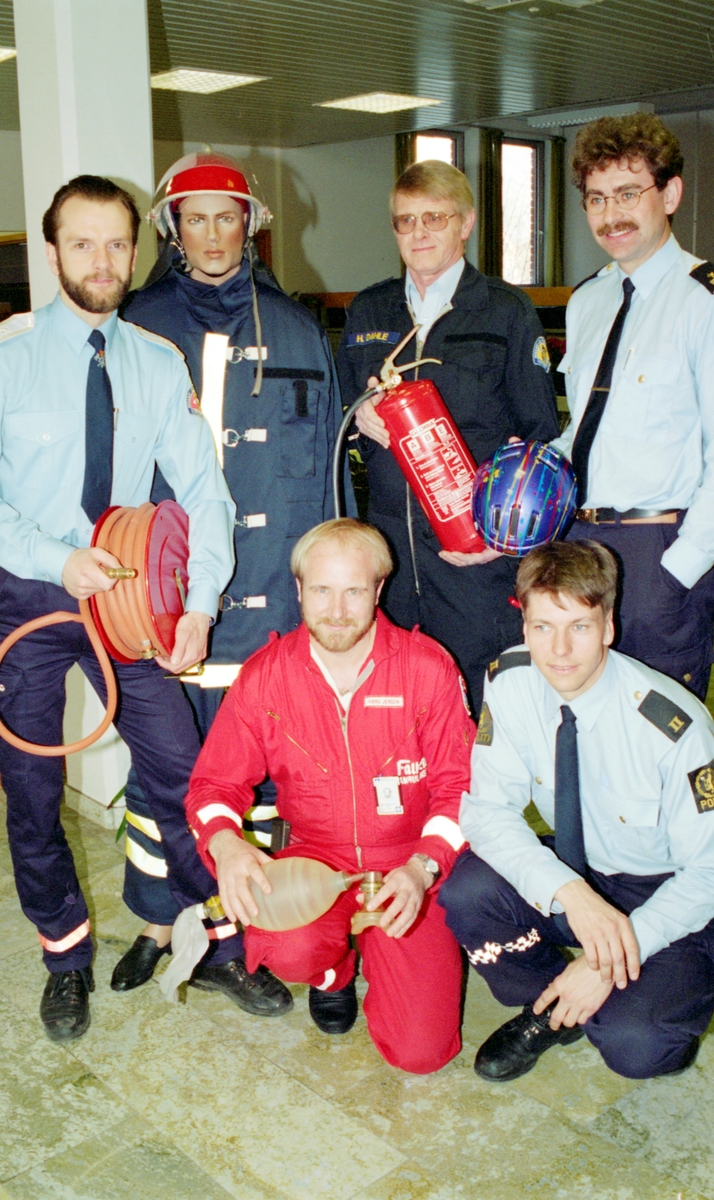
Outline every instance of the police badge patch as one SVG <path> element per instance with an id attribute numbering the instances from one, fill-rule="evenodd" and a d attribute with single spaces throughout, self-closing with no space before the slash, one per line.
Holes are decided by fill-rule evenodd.
<path id="1" fill-rule="evenodd" d="M 477 735 L 475 741 L 477 745 L 491 746 L 493 739 L 493 720 L 488 705 L 484 701 L 479 718 Z"/>
<path id="2" fill-rule="evenodd" d="M 200 415 L 201 413 L 200 401 L 195 388 L 192 387 L 187 394 L 187 404 L 189 411 Z"/>
<path id="3" fill-rule="evenodd" d="M 550 372 L 551 365 L 549 353 L 545 337 L 541 336 L 534 342 L 533 353 L 533 363 L 543 368 L 547 373 Z"/>
<path id="4" fill-rule="evenodd" d="M 700 814 L 714 810 L 714 759 L 706 765 L 688 773 L 688 776 L 694 797 L 696 806 Z"/>

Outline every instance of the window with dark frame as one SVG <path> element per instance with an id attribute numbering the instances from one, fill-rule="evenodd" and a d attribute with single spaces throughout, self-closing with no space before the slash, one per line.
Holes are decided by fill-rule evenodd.
<path id="1" fill-rule="evenodd" d="M 428 160 L 437 160 L 447 162 L 463 171 L 464 158 L 463 147 L 464 140 L 462 132 L 450 132 L 436 129 L 423 131 L 416 134 L 415 155 L 415 162 L 420 162 Z"/>
<path id="2" fill-rule="evenodd" d="M 504 137 L 501 150 L 503 279 L 513 284 L 523 286 L 538 286 L 543 284 L 544 262 L 544 143 Z"/>

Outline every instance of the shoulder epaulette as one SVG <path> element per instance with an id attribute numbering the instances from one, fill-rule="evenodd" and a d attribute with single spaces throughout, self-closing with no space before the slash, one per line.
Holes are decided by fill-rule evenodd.
<path id="1" fill-rule="evenodd" d="M 489 681 L 493 681 L 498 675 L 509 669 L 516 667 L 525 667 L 531 664 L 530 651 L 524 650 L 505 654 L 501 656 L 489 664 L 488 669 L 488 677 Z"/>
<path id="2" fill-rule="evenodd" d="M 638 711 L 649 721 L 672 741 L 677 742 L 692 723 L 692 719 L 684 710 L 680 708 L 665 696 L 651 689 L 638 707 Z"/>
<path id="3" fill-rule="evenodd" d="M 171 351 L 183 361 L 185 361 L 185 357 L 180 349 L 172 341 L 142 327 L 132 322 L 125 322 L 131 325 L 134 331 L 141 337 L 148 341 L 161 346 Z"/>
<path id="4" fill-rule="evenodd" d="M 694 279 L 705 287 L 710 293 L 714 294 L 714 264 L 709 261 L 705 261 L 693 269 L 690 273 L 690 277 Z"/>
<path id="5" fill-rule="evenodd" d="M 20 334 L 27 332 L 33 329 L 35 324 L 35 316 L 33 312 L 27 312 L 23 313 L 15 313 L 0 324 L 0 343 Z"/>
<path id="6" fill-rule="evenodd" d="M 599 276 L 601 268 L 597 270 L 590 275 L 577 283 L 573 288 L 573 293 L 585 284 L 595 278 Z"/>

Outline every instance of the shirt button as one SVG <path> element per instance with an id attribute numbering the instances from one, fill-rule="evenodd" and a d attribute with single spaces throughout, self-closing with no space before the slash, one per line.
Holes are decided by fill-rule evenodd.
<path id="1" fill-rule="evenodd" d="M 622 823 L 626 823 L 626 819 L 621 815 L 620 814 L 619 819 Z"/>
<path id="2" fill-rule="evenodd" d="M 47 442 L 49 442 L 51 436 L 47 433 L 43 433 L 45 434 L 42 434 L 42 441 L 46 443 Z"/>
<path id="3" fill-rule="evenodd" d="M 535 777 L 535 780 L 536 784 L 541 785 L 542 785 L 542 779 L 539 777 Z"/>
<path id="4" fill-rule="evenodd" d="M 5 685 L 1 684 L 0 685 L 0 693 L 3 693 L 5 690 Z"/>
<path id="5" fill-rule="evenodd" d="M 541 907 L 540 903 L 536 902 L 535 907 L 536 907 L 538 911 L 542 911 L 542 905 Z"/>
<path id="6" fill-rule="evenodd" d="M 644 383 L 645 381 L 645 375 L 642 374 L 638 376 L 638 383 Z"/>
<path id="7" fill-rule="evenodd" d="M 642 694 L 639 690 L 634 693 L 634 698 L 637 700 L 641 700 L 642 696 Z"/>

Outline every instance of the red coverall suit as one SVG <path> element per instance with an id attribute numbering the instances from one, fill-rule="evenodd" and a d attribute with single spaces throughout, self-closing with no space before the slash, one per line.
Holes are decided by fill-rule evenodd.
<path id="1" fill-rule="evenodd" d="M 439 863 L 441 875 L 425 896 L 420 915 L 404 936 L 395 940 L 373 926 L 356 938 L 369 988 L 363 1007 L 372 1039 L 387 1062 L 417 1074 L 442 1068 L 460 1049 L 461 960 L 457 943 L 446 927 L 435 896 L 464 842 L 457 823 L 461 793 L 468 788 L 474 727 L 465 707 L 457 668 L 446 652 L 428 636 L 396 628 L 379 612 L 374 647 L 360 674 L 347 714 L 313 658 L 306 626 L 270 642 L 248 660 L 224 701 L 197 762 L 187 798 L 187 811 L 204 864 L 216 874 L 207 843 L 221 829 L 241 829 L 242 815 L 253 805 L 253 788 L 268 774 L 276 782 L 278 814 L 292 824 L 290 846 L 279 854 L 318 858 L 336 869 L 389 871 L 405 864 L 413 853 L 426 853 Z M 248 927 L 245 939 L 248 969 L 253 972 L 261 962 L 283 978 L 333 992 L 346 986 L 355 973 L 355 954 L 349 943 L 350 919 L 358 907 L 353 887 L 321 918 L 304 928 L 275 934 Z M 379 815 L 374 779 L 379 776 L 399 777 L 402 814 Z"/>

